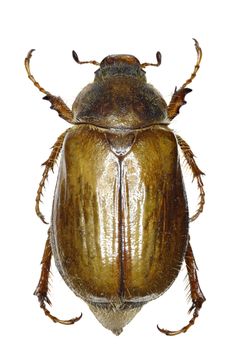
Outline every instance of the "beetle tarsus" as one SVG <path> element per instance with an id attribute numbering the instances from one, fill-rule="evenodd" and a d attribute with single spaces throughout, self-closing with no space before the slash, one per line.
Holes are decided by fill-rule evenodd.
<path id="1" fill-rule="evenodd" d="M 48 232 L 48 237 L 46 242 L 44 251 L 41 263 L 42 264 L 40 280 L 34 293 L 35 296 L 37 296 L 41 308 L 44 312 L 46 316 L 50 318 L 53 322 L 58 323 L 64 324 L 65 325 L 69 325 L 73 324 L 79 320 L 82 316 L 82 314 L 78 317 L 73 318 L 68 320 L 61 320 L 51 314 L 49 310 L 46 307 L 46 303 L 50 305 L 51 307 L 51 302 L 48 296 L 49 286 L 48 288 L 50 271 L 52 253 L 51 249 L 50 240 L 49 235 L 50 237 L 50 228 Z"/>
<path id="2" fill-rule="evenodd" d="M 199 283 L 197 273 L 197 267 L 190 243 L 189 242 L 187 249 L 185 257 L 186 266 L 188 273 L 190 289 L 191 292 L 192 304 L 191 308 L 189 309 L 189 313 L 193 310 L 193 315 L 187 325 L 176 331 L 172 331 L 165 329 L 161 329 L 157 324 L 157 327 L 160 332 L 170 336 L 178 335 L 179 334 L 184 333 L 193 325 L 194 325 L 196 319 L 199 315 L 199 312 L 205 300 L 206 300 L 199 285 Z"/>
<path id="3" fill-rule="evenodd" d="M 44 216 L 41 212 L 40 209 L 39 204 L 41 201 L 41 197 L 43 194 L 43 189 L 45 185 L 45 183 L 48 177 L 49 170 L 53 171 L 54 167 L 55 164 L 57 160 L 63 145 L 64 139 L 66 134 L 69 129 L 68 128 L 65 132 L 60 135 L 54 145 L 53 145 L 51 153 L 47 161 L 46 161 L 41 165 L 46 167 L 45 168 L 43 173 L 41 181 L 40 181 L 36 197 L 36 204 L 35 209 L 37 216 L 41 219 L 43 223 L 47 224 L 47 223 Z"/>
<path id="4" fill-rule="evenodd" d="M 41 220 L 44 224 L 48 224 L 48 223 L 45 219 L 44 215 L 41 212 L 39 208 L 39 202 L 43 203 L 42 202 L 39 198 L 39 200 L 37 199 L 38 195 L 41 196 L 42 196 L 42 191 L 39 195 L 38 193 L 36 199 L 36 203 L 35 210 L 37 215 Z"/>
<path id="5" fill-rule="evenodd" d="M 52 315 L 48 309 L 46 307 L 44 302 L 40 303 L 40 306 L 44 312 L 46 316 L 50 318 L 54 323 L 59 323 L 65 325 L 71 325 L 75 323 L 81 319 L 82 318 L 82 314 L 78 317 L 73 318 L 68 320 L 62 320 Z"/>
<path id="6" fill-rule="evenodd" d="M 188 329 L 195 323 L 195 319 L 199 316 L 199 311 L 201 307 L 197 307 L 193 305 L 189 310 L 190 313 L 195 307 L 195 309 L 193 315 L 193 316 L 187 325 L 183 327 L 179 330 L 175 331 L 171 331 L 166 329 L 161 329 L 157 324 L 157 327 L 160 332 L 165 334 L 169 336 L 174 336 L 183 333 L 187 332 Z"/>
<path id="7" fill-rule="evenodd" d="M 191 222 L 197 219 L 200 214 L 202 213 L 205 202 L 205 193 L 202 178 L 205 174 L 200 170 L 196 163 L 194 158 L 195 156 L 190 147 L 179 135 L 176 135 L 178 143 L 184 155 L 186 161 L 192 172 L 193 176 L 196 180 L 199 191 L 199 200 L 198 207 L 195 213 L 190 217 L 189 221 Z"/>

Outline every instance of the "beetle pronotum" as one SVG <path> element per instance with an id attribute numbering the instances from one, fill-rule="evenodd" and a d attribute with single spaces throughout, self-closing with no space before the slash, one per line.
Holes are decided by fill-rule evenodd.
<path id="1" fill-rule="evenodd" d="M 48 296 L 48 283 L 52 254 L 59 271 L 65 282 L 75 294 L 84 300 L 101 324 L 118 336 L 122 332 L 124 326 L 130 322 L 144 304 L 158 297 L 167 290 L 175 279 L 184 260 L 187 268 L 191 293 L 193 314 L 188 324 L 177 331 L 169 331 L 158 327 L 159 331 L 168 335 L 175 335 L 187 331 L 194 322 L 205 299 L 198 283 L 197 270 L 188 234 L 188 208 L 179 161 L 178 148 L 179 146 L 197 182 L 200 195 L 199 207 L 189 221 L 195 220 L 203 210 L 205 196 L 201 177 L 204 173 L 198 168 L 189 145 L 169 128 L 170 121 L 178 115 L 181 106 L 185 104 L 185 95 L 192 91 L 187 87 L 195 77 L 202 57 L 202 52 L 198 43 L 194 38 L 197 55 L 197 62 L 189 79 L 173 95 L 168 105 L 157 90 L 147 83 L 144 68 L 148 66 L 159 66 L 161 62 L 161 54 L 157 52 L 157 63 L 140 63 L 138 59 L 130 55 L 108 55 L 100 64 L 95 61 L 79 61 L 77 54 L 73 50 L 73 58 L 79 64 L 90 63 L 100 66 L 96 72 L 94 82 L 86 86 L 78 95 L 70 110 L 61 98 L 53 95 L 40 86 L 31 73 L 29 65 L 33 50 L 29 52 L 25 60 L 25 65 L 29 78 L 40 91 L 45 94 L 44 99 L 50 101 L 51 107 L 72 126 L 59 136 L 47 161 L 43 164 L 45 167 L 36 198 L 36 212 L 42 221 L 46 223 L 39 206 L 43 188 L 50 169 L 53 169 L 58 156 L 62 152 L 58 177 L 53 203 L 51 222 L 42 261 L 41 276 L 35 293 L 45 314 L 55 322 L 69 325 L 75 323 L 82 316 L 68 320 L 61 320 L 51 314 L 45 305 L 50 303 Z"/>

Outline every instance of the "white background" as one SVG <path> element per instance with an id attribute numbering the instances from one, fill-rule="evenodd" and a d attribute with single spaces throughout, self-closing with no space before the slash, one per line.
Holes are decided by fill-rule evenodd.
<path id="1" fill-rule="evenodd" d="M 0 7 L 1 59 L 0 72 L 1 94 L 1 173 L 1 245 L 0 264 L 1 270 L 0 343 L 2 349 L 100 349 L 187 349 L 226 348 L 241 349 L 241 203 L 241 18 L 240 1 L 178 1 L 145 1 L 73 1 L 12 1 L 1 1 Z M 155 52 L 160 49 L 163 56 L 162 65 L 158 68 L 147 68 L 147 79 L 160 90 L 168 102 L 175 86 L 182 84 L 192 71 L 196 57 L 192 37 L 198 38 L 204 53 L 201 69 L 192 85 L 193 92 L 186 97 L 187 103 L 171 126 L 189 143 L 197 157 L 198 164 L 206 174 L 204 181 L 206 188 L 206 208 L 201 216 L 191 227 L 190 231 L 193 248 L 199 268 L 200 283 L 207 299 L 196 324 L 188 333 L 175 337 L 168 337 L 159 333 L 155 325 L 176 330 L 188 321 L 186 295 L 184 278 L 186 274 L 184 267 L 177 280 L 165 295 L 145 306 L 119 337 L 106 330 L 98 323 L 85 304 L 80 300 L 63 284 L 54 266 L 51 293 L 53 313 L 62 318 L 70 318 L 83 312 L 83 319 L 74 326 L 64 326 L 53 323 L 44 316 L 32 294 L 39 278 L 41 257 L 47 233 L 47 229 L 34 214 L 35 195 L 42 171 L 40 164 L 47 159 L 52 145 L 60 134 L 68 125 L 49 109 L 49 103 L 41 100 L 42 96 L 26 77 L 23 61 L 29 49 L 36 48 L 32 61 L 32 70 L 35 76 L 47 90 L 62 97 L 70 106 L 80 89 L 92 80 L 95 67 L 91 65 L 79 66 L 72 59 L 70 50 L 75 49 L 82 60 L 95 59 L 99 61 L 108 54 L 119 53 L 131 53 L 143 61 L 155 61 Z M 45 192 L 43 211 L 49 219 L 55 176 L 51 176 Z M 196 194 L 196 185 L 187 190 Z M 186 182 L 190 182 L 190 173 L 186 172 Z"/>

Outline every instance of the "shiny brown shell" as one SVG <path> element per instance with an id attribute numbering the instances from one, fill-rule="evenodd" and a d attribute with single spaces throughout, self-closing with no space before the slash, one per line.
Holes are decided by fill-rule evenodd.
<path id="1" fill-rule="evenodd" d="M 92 306 L 92 311 L 103 309 L 104 314 L 111 305 L 117 305 L 118 310 L 132 310 L 161 295 L 169 287 L 176 277 L 182 264 L 188 241 L 188 213 L 178 155 L 176 139 L 172 131 L 165 126 L 158 125 L 129 131 L 114 131 L 86 124 L 71 128 L 66 136 L 60 166 L 53 207 L 52 226 L 52 247 L 58 269 L 67 284 L 75 294 L 83 299 Z"/>

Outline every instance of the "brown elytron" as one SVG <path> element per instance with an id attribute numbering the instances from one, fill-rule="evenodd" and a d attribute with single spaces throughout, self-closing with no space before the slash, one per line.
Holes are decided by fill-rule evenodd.
<path id="1" fill-rule="evenodd" d="M 201 177 L 203 173 L 197 166 L 189 145 L 169 128 L 169 123 L 179 112 L 181 106 L 185 104 L 185 95 L 191 91 L 187 86 L 196 75 L 202 56 L 202 52 L 196 40 L 195 45 L 198 57 L 193 73 L 180 89 L 176 89 L 168 106 L 157 90 L 146 82 L 144 67 L 150 66 L 159 66 L 161 62 L 161 53 L 156 53 L 157 63 L 140 63 L 138 59 L 130 55 L 117 55 L 107 56 L 100 64 L 96 61 L 79 61 L 77 54 L 73 50 L 73 57 L 78 64 L 90 63 L 101 66 L 95 73 L 95 80 L 81 91 L 74 102 L 71 110 L 66 106 L 62 99 L 51 94 L 39 85 L 31 73 L 29 65 L 32 49 L 24 61 L 29 78 L 51 104 L 51 108 L 57 111 L 60 117 L 74 125 L 59 136 L 54 145 L 49 159 L 43 164 L 45 167 L 36 198 L 36 214 L 46 223 L 39 206 L 43 188 L 50 169 L 52 170 L 61 151 L 60 165 L 53 203 L 51 222 L 42 262 L 42 268 L 40 280 L 35 292 L 46 315 L 56 322 L 73 325 L 80 317 L 64 321 L 52 315 L 46 307 L 50 302 L 48 295 L 48 282 L 52 254 L 61 276 L 74 293 L 88 303 L 91 310 L 102 325 L 117 335 L 121 333 L 124 326 L 130 322 L 144 304 L 162 295 L 174 281 L 184 260 L 187 267 L 191 293 L 193 314 L 189 323 L 178 331 L 170 331 L 157 327 L 162 332 L 168 335 L 175 335 L 186 331 L 194 322 L 205 299 L 199 286 L 194 258 L 188 235 L 188 208 L 179 160 L 178 147 L 180 147 L 198 185 L 200 193 L 199 207 L 189 221 L 195 220 L 203 210 L 205 196 Z"/>

